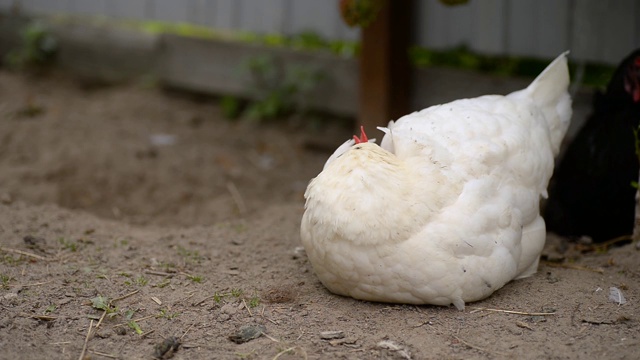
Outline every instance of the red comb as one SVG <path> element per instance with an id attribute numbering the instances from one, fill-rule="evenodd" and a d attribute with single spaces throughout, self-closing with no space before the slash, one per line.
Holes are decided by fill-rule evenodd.
<path id="1" fill-rule="evenodd" d="M 353 136 L 353 140 L 354 138 L 356 144 L 369 142 L 368 141 L 368 138 L 365 133 L 364 128 L 363 126 L 360 127 L 361 133 L 361 135 L 359 139 L 356 135 Z"/>

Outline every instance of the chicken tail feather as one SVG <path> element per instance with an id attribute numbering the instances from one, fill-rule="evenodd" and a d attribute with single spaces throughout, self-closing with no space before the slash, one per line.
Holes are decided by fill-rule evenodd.
<path id="1" fill-rule="evenodd" d="M 562 140 L 569 126 L 572 112 L 571 102 L 571 98 L 568 92 L 569 81 L 569 74 L 567 62 L 568 51 L 560 55 L 525 89 L 511 94 L 510 96 L 516 97 L 525 96 L 532 98 L 534 102 L 541 110 L 549 126 L 554 156 L 558 154 Z"/>

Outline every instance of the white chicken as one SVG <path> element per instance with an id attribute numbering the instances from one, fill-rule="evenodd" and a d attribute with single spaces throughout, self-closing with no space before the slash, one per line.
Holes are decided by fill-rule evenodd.
<path id="1" fill-rule="evenodd" d="M 546 189 L 554 168 L 554 158 L 569 125 L 572 109 L 568 91 L 569 77 L 565 52 L 553 61 L 527 88 L 505 96 L 491 95 L 454 101 L 407 115 L 381 129 L 385 134 L 379 146 L 362 135 L 346 142 L 328 159 L 321 173 L 310 182 L 305 193 L 306 203 L 301 225 L 301 239 L 314 271 L 325 286 L 334 293 L 370 301 L 416 304 L 453 305 L 462 311 L 466 303 L 486 298 L 511 280 L 530 276 L 536 272 L 546 233 L 544 221 L 539 213 L 540 196 L 547 197 Z"/>

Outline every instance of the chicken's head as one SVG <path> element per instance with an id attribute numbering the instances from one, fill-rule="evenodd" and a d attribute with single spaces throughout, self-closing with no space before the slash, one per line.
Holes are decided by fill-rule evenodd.
<path id="1" fill-rule="evenodd" d="M 627 93 L 632 97 L 634 103 L 640 103 L 640 56 L 636 56 L 631 62 L 628 67 L 624 76 L 624 88 Z"/>
<path id="2" fill-rule="evenodd" d="M 364 127 L 362 126 L 360 127 L 361 135 L 362 136 L 358 137 L 355 135 L 353 135 L 353 138 L 355 142 L 355 144 L 364 143 L 368 142 L 369 141 L 367 136 L 364 130 Z"/>

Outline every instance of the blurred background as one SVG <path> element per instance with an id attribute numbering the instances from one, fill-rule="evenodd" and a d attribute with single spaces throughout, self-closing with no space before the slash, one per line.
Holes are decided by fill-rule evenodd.
<path id="1" fill-rule="evenodd" d="M 619 62 L 640 45 L 640 2 L 632 0 L 605 1 L 589 0 L 416 0 L 412 1 L 360 0 L 0 0 L 0 112 L 4 118 L 0 124 L 0 194 L 5 202 L 53 203 L 135 223 L 195 225 L 259 211 L 266 203 L 300 201 L 308 180 L 317 174 L 329 154 L 362 122 L 372 134 L 375 127 L 408 112 L 451 100 L 493 93 L 503 94 L 524 87 L 558 54 L 570 49 L 575 114 L 570 139 L 591 112 L 592 93 L 605 87 Z"/>

